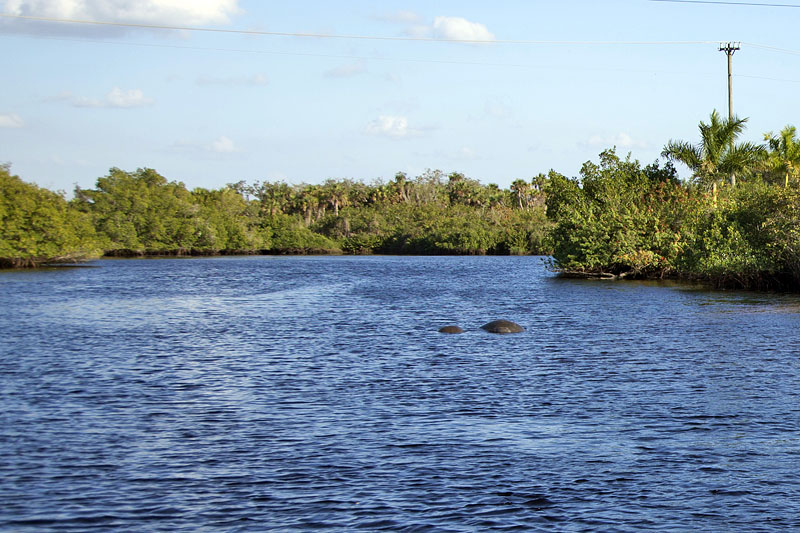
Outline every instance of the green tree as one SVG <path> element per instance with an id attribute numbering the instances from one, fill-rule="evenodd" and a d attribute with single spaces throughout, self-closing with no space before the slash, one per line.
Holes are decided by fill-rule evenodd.
<path id="1" fill-rule="evenodd" d="M 191 195 L 181 182 L 169 182 L 154 170 L 148 168 L 138 169 L 134 172 L 126 172 L 113 167 L 107 176 L 99 178 L 93 190 L 76 189 L 76 200 L 84 209 L 92 214 L 98 232 L 109 239 L 111 249 L 122 249 L 143 252 L 147 250 L 153 251 L 188 250 L 193 248 L 202 234 L 203 225 L 198 217 L 199 208 L 192 200 Z"/>
<path id="2" fill-rule="evenodd" d="M 709 187 L 726 178 L 735 186 L 737 175 L 746 176 L 752 173 L 764 156 L 763 147 L 749 142 L 735 143 L 744 130 L 747 119 L 735 117 L 722 119 L 715 109 L 711 114 L 709 123 L 699 122 L 700 140 L 699 144 L 692 144 L 686 141 L 668 141 L 661 154 L 671 161 L 678 161 L 685 164 L 692 170 L 694 179 L 700 186 Z"/>
<path id="3" fill-rule="evenodd" d="M 270 230 L 259 225 L 258 215 L 258 204 L 251 203 L 243 196 L 242 191 L 230 186 L 217 190 L 209 190 L 201 188 L 194 189 L 191 194 L 193 202 L 199 206 L 198 217 L 199 221 L 196 248 L 205 251 L 249 251 L 270 249 Z"/>
<path id="4" fill-rule="evenodd" d="M 277 253 L 335 253 L 341 251 L 337 244 L 325 236 L 310 230 L 299 217 L 279 214 L 269 220 L 272 237 L 271 251 Z"/>
<path id="5" fill-rule="evenodd" d="M 769 152 L 766 160 L 767 168 L 769 173 L 779 175 L 783 182 L 785 187 L 788 187 L 790 180 L 797 180 L 800 170 L 800 140 L 796 137 L 797 132 L 795 126 L 786 125 L 777 136 L 771 132 L 764 135 L 768 144 Z"/>
<path id="6" fill-rule="evenodd" d="M 454 172 L 448 176 L 447 190 L 451 206 L 460 205 L 476 207 L 484 205 L 485 200 L 481 184 L 476 180 L 465 177 L 462 173 Z"/>
<path id="7" fill-rule="evenodd" d="M 290 203 L 293 196 L 293 192 L 291 187 L 283 181 L 275 182 L 263 181 L 265 182 L 256 182 L 250 190 L 250 192 L 259 202 L 261 206 L 261 210 L 263 214 L 272 217 L 280 213 L 285 213 L 287 207 Z"/>
<path id="8" fill-rule="evenodd" d="M 11 174 L 8 165 L 0 165 L 0 265 L 17 267 L 34 266 L 44 263 L 72 262 L 97 257 L 101 254 L 101 243 L 96 234 L 89 216 L 69 204 L 62 195 L 22 181 L 19 177 Z"/>
<path id="9" fill-rule="evenodd" d="M 507 191 L 501 190 L 497 184 L 493 183 L 489 183 L 483 190 L 484 205 L 488 206 L 489 208 L 493 210 L 500 207 L 506 206 L 510 195 Z"/>
<path id="10" fill-rule="evenodd" d="M 328 204 L 333 209 L 334 215 L 338 216 L 340 207 L 345 207 L 349 202 L 349 194 L 350 182 L 344 181 L 337 181 L 332 179 L 328 179 L 323 184 L 321 188 L 323 192 L 325 200 Z"/>
<path id="11" fill-rule="evenodd" d="M 518 209 L 527 209 L 530 205 L 532 186 L 522 179 L 516 179 L 511 185 L 510 190 L 511 190 L 514 203 Z"/>
<path id="12" fill-rule="evenodd" d="M 348 196 L 347 205 L 358 207 L 366 205 L 370 202 L 370 198 L 372 190 L 370 186 L 360 181 L 346 180 L 348 184 L 347 187 L 347 192 Z"/>
<path id="13" fill-rule="evenodd" d="M 619 158 L 612 149 L 601 153 L 599 165 L 588 161 L 582 168 L 580 180 L 551 173 L 546 186 L 548 216 L 555 224 L 551 236 L 553 247 L 553 257 L 558 268 L 565 271 L 588 273 L 606 273 L 625 276 L 664 276 L 674 271 L 677 259 L 684 247 L 685 240 L 681 233 L 681 224 L 690 210 L 686 191 L 680 184 L 671 165 L 663 168 L 653 165 L 642 168 L 637 160 Z"/>
<path id="14" fill-rule="evenodd" d="M 408 182 L 407 175 L 403 172 L 397 172 L 394 179 L 389 185 L 390 195 L 391 201 L 398 203 L 400 202 L 406 203 L 410 202 L 411 192 L 413 189 L 413 182 Z"/>
<path id="15" fill-rule="evenodd" d="M 315 189 L 318 186 L 311 186 L 303 184 L 295 186 L 293 196 L 293 206 L 292 211 L 301 215 L 307 228 L 310 225 L 317 215 L 319 205 L 319 201 Z"/>
<path id="16" fill-rule="evenodd" d="M 413 193 L 412 195 L 416 205 L 444 205 L 447 200 L 443 198 L 445 195 L 445 186 L 442 171 L 438 170 L 426 169 L 426 171 L 414 179 Z"/>

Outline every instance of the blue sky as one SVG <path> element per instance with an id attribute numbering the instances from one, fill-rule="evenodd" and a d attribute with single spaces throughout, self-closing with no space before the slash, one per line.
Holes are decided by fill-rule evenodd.
<path id="1" fill-rule="evenodd" d="M 0 18 L 0 66 L 5 74 L 0 95 L 0 162 L 11 163 L 13 172 L 44 187 L 71 192 L 75 185 L 90 187 L 113 166 L 128 170 L 147 166 L 190 187 L 216 188 L 235 181 L 285 180 L 290 183 L 319 183 L 329 178 L 390 179 L 400 170 L 414 177 L 429 168 L 462 172 L 469 177 L 506 187 L 517 178 L 528 179 L 551 168 L 575 176 L 583 163 L 611 145 L 645 163 L 655 161 L 668 139 L 697 140 L 697 124 L 714 109 L 727 113 L 726 59 L 717 43 L 741 40 L 741 49 L 733 56 L 735 113 L 749 119 L 745 139 L 760 142 L 765 132 L 800 123 L 800 44 L 793 39 L 800 20 L 800 8 L 638 0 L 359 1 L 151 0 L 0 0 L 1 13 L 49 18 L 255 32 L 192 31 Z M 482 43 L 448 42 L 444 39 L 476 39 Z M 353 39 L 340 36 L 384 37 L 393 39 Z M 263 33 L 316 34 L 312 37 Z"/>

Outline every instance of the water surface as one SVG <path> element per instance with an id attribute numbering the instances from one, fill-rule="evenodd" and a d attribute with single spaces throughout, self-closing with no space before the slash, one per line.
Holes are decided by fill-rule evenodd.
<path id="1" fill-rule="evenodd" d="M 217 258 L 97 261 L 92 268 L 0 272 L 0 527 L 9 531 L 487 531 L 791 530 L 800 527 L 800 299 L 794 296 L 714 291 L 674 284 L 561 280 L 546 271 L 539 257 L 231 257 Z M 527 328 L 523 334 L 499 336 L 483 332 L 478 326 L 496 318 L 512 319 Z M 443 336 L 438 327 L 458 323 L 467 333 Z"/>

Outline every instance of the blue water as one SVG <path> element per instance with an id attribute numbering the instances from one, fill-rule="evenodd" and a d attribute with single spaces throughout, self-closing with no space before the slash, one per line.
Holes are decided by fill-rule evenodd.
<path id="1" fill-rule="evenodd" d="M 800 529 L 800 297 L 709 290 L 677 284 L 563 280 L 548 273 L 538 257 L 249 257 L 98 261 L 88 268 L 0 272 L 0 529 L 4 531 L 479 531 L 772 531 Z M 478 327 L 500 317 L 525 326 L 524 334 L 498 336 Z M 458 323 L 467 333 L 444 336 L 438 327 Z"/>

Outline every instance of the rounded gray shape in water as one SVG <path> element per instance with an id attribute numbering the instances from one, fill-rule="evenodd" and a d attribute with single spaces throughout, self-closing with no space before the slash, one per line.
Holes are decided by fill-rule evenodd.
<path id="1" fill-rule="evenodd" d="M 491 333 L 503 334 L 514 333 L 519 333 L 524 331 L 523 327 L 513 322 L 506 320 L 496 320 L 480 326 L 482 327 L 480 328 Z"/>
<path id="2" fill-rule="evenodd" d="M 438 330 L 440 333 L 455 334 L 459 334 L 464 332 L 464 330 L 458 326 L 454 325 L 450 325 L 441 328 Z"/>

